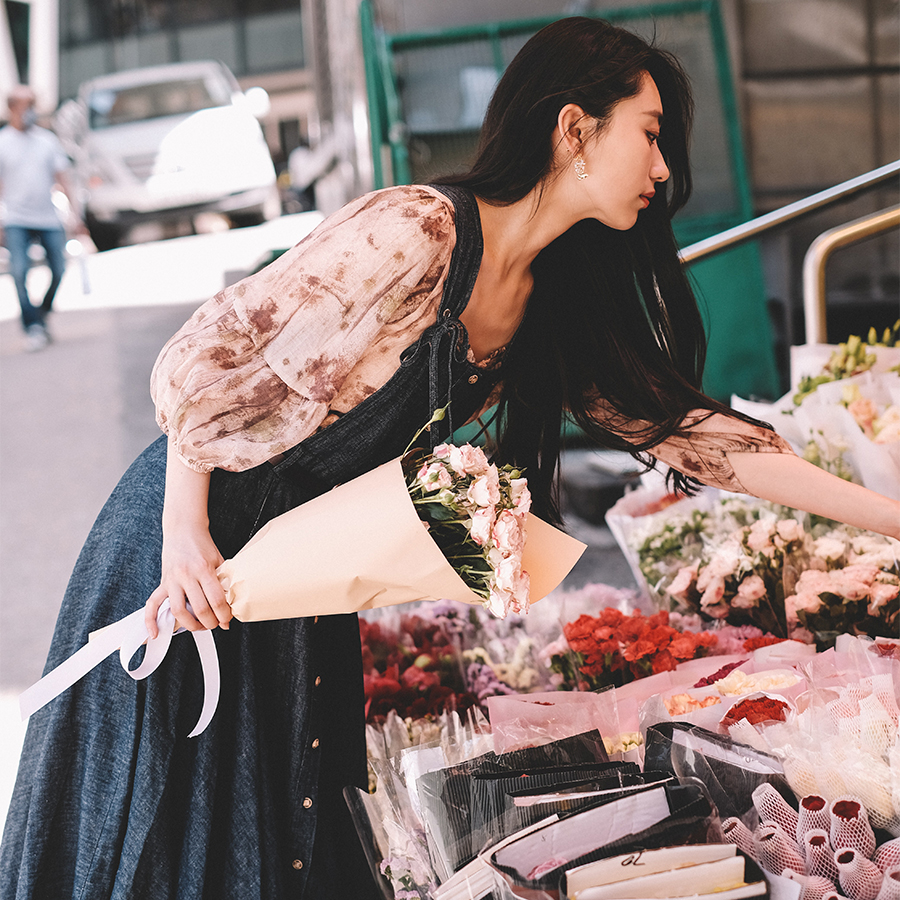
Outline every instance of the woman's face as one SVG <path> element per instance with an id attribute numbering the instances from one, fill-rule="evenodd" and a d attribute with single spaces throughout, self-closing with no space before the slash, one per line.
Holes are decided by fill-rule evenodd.
<path id="1" fill-rule="evenodd" d="M 667 180 L 669 172 L 657 143 L 663 110 L 658 90 L 652 78 L 645 73 L 639 93 L 618 103 L 606 125 L 596 134 L 585 139 L 582 149 L 587 177 L 575 187 L 582 189 L 587 206 L 586 214 L 617 230 L 627 230 L 635 224 L 639 212 L 648 206 L 658 183 Z"/>

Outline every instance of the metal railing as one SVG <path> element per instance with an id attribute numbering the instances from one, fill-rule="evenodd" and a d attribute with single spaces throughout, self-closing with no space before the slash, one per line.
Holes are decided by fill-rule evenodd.
<path id="1" fill-rule="evenodd" d="M 827 261 L 833 251 L 878 233 L 900 226 L 900 204 L 832 228 L 820 234 L 811 244 L 805 256 L 803 266 L 803 299 L 806 343 L 826 343 L 825 300 L 825 269 Z"/>
<path id="2" fill-rule="evenodd" d="M 768 231 L 882 183 L 900 174 L 900 159 L 796 202 L 683 248 L 679 254 L 682 261 L 687 263 L 750 240 Z"/>

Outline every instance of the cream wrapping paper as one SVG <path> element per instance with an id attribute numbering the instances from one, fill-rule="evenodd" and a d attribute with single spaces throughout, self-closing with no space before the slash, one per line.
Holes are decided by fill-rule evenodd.
<path id="1" fill-rule="evenodd" d="M 270 521 L 232 558 L 216 570 L 236 618 L 244 622 L 344 613 L 420 600 L 450 599 L 479 604 L 483 600 L 466 586 L 428 534 L 410 499 L 399 458 L 344 484 Z M 143 621 L 143 609 L 91 634 L 87 644 L 19 696 L 22 718 L 27 718 L 81 678 L 117 649 L 124 669 L 135 681 L 148 676 L 163 661 L 173 634 L 181 633 L 166 600 L 158 612 L 159 636 L 151 640 Z M 530 600 L 535 603 L 558 585 L 582 554 L 586 546 L 536 517 L 528 515 L 522 567 L 530 574 Z M 199 721 L 189 736 L 198 736 L 211 721 L 219 697 L 220 673 L 211 632 L 192 632 L 201 658 L 206 693 Z M 129 659 L 146 642 L 145 661 L 135 670 L 129 670 Z"/>
<path id="2" fill-rule="evenodd" d="M 409 497 L 399 458 L 332 490 L 268 522 L 233 558 L 220 565 L 218 574 L 235 617 L 245 622 L 351 612 L 421 600 L 450 599 L 479 605 L 483 600 L 469 589 L 428 534 Z M 536 602 L 554 589 L 577 562 L 587 546 L 530 514 L 528 515 L 522 568 L 530 575 L 530 602 Z"/>

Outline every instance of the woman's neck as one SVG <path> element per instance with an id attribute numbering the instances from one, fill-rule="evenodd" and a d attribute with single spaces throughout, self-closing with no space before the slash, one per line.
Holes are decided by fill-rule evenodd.
<path id="1" fill-rule="evenodd" d="M 542 193 L 536 188 L 520 201 L 507 205 L 493 205 L 477 197 L 484 242 L 484 260 L 502 278 L 524 278 L 529 273 L 531 264 L 540 251 L 572 226 L 576 220 L 565 212 L 565 204 L 558 203 L 553 184 L 545 186 Z"/>

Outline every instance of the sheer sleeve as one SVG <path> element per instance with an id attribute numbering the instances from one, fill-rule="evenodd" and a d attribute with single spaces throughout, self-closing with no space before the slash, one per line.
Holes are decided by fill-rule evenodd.
<path id="1" fill-rule="evenodd" d="M 686 418 L 684 433 L 670 437 L 648 451 L 654 457 L 671 467 L 707 485 L 734 492 L 748 493 L 735 474 L 728 457 L 729 452 L 765 452 L 794 454 L 790 445 L 774 431 L 724 414 L 697 409 Z M 594 403 L 594 414 L 599 423 L 626 438 L 641 431 L 645 422 L 623 423 L 606 403 L 599 401 Z"/>
<path id="2" fill-rule="evenodd" d="M 452 205 L 441 194 L 425 188 L 405 187 L 376 192 L 349 204 L 261 272 L 223 291 L 204 304 L 164 347 L 152 372 L 151 387 L 159 424 L 186 465 L 198 471 L 249 469 L 288 449 L 315 431 L 345 379 L 388 321 L 395 330 L 406 317 L 418 324 L 420 308 L 440 295 L 455 240 Z"/>

